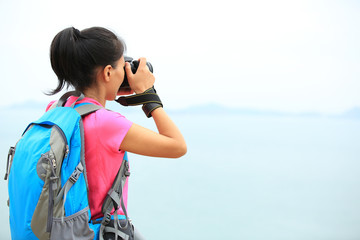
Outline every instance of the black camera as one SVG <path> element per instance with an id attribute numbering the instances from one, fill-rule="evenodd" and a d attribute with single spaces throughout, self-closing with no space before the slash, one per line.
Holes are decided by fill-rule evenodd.
<path id="1" fill-rule="evenodd" d="M 139 61 L 137 60 L 133 60 L 133 58 L 126 56 L 124 56 L 124 58 L 125 62 L 129 62 L 131 67 L 132 73 L 135 74 L 139 65 Z M 129 85 L 128 80 L 126 75 L 126 71 L 125 70 L 124 80 L 120 87 L 120 89 L 128 90 L 132 90 L 131 89 Z M 146 64 L 151 72 L 153 73 L 153 68 L 150 62 L 147 62 Z"/>

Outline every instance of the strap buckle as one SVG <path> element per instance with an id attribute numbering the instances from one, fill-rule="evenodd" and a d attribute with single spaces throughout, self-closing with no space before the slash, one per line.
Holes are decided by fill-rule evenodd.
<path id="1" fill-rule="evenodd" d="M 117 191 L 112 188 L 108 191 L 107 195 L 108 193 L 108 195 L 112 200 L 115 211 L 117 211 L 120 207 L 121 202 L 120 201 L 119 193 Z"/>
<path id="2" fill-rule="evenodd" d="M 69 177 L 69 181 L 70 181 L 74 184 L 78 179 L 79 178 L 81 173 L 83 172 L 84 168 L 83 169 L 82 165 L 78 165 L 75 169 L 71 176 Z"/>
<path id="3" fill-rule="evenodd" d="M 110 223 L 111 219 L 111 214 L 110 213 L 106 213 L 108 214 L 104 215 L 102 222 L 103 223 L 105 224 L 103 225 L 108 225 Z"/>
<path id="4" fill-rule="evenodd" d="M 130 176 L 129 165 L 128 161 L 125 161 L 124 165 L 125 163 L 125 167 L 124 172 L 125 177 L 129 177 Z"/>

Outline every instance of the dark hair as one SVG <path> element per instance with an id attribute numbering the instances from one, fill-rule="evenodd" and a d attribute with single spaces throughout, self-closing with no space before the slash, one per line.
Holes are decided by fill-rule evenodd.
<path id="1" fill-rule="evenodd" d="M 55 94 L 61 91 L 65 85 L 72 85 L 76 90 L 83 91 L 94 83 L 96 78 L 96 69 L 99 67 L 103 67 L 110 65 L 115 68 L 116 67 L 116 63 L 123 55 L 126 47 L 124 42 L 117 37 L 113 32 L 101 27 L 93 27 L 80 31 L 71 26 L 59 32 L 54 38 L 51 44 L 50 52 L 51 66 L 58 78 L 58 84 L 57 88 L 51 91 L 49 95 Z"/>

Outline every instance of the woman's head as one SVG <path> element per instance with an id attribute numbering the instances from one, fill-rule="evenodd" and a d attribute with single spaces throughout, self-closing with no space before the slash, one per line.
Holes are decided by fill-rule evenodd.
<path id="1" fill-rule="evenodd" d="M 96 80 L 96 74 L 99 67 L 103 67 L 110 65 L 115 69 L 117 61 L 122 57 L 126 47 L 124 43 L 112 32 L 102 27 L 93 27 L 80 31 L 72 27 L 63 30 L 56 35 L 52 42 L 50 52 L 51 65 L 58 78 L 58 87 L 52 91 L 51 94 L 57 94 L 66 85 L 72 85 L 76 90 L 83 91 L 92 85 Z"/>

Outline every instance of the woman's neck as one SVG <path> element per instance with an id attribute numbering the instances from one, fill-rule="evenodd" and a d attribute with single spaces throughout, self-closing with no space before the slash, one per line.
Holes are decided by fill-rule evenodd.
<path id="1" fill-rule="evenodd" d="M 83 91 L 85 97 L 90 98 L 91 98 L 97 101 L 104 107 L 105 107 L 106 103 L 105 95 L 101 94 L 101 91 L 98 89 L 90 88 Z"/>

